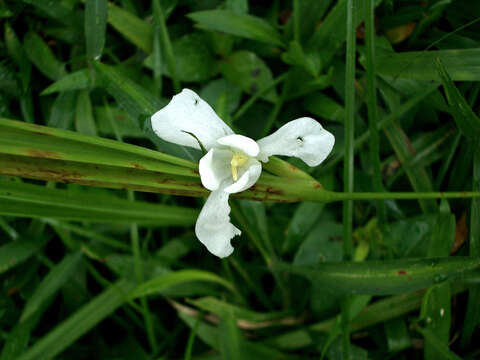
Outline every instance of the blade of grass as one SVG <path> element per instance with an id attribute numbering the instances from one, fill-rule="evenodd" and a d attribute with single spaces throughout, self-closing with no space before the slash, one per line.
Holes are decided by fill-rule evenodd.
<path id="1" fill-rule="evenodd" d="M 346 64 L 345 87 L 345 119 L 344 126 L 345 148 L 343 178 L 343 189 L 345 193 L 350 193 L 354 191 L 354 144 L 355 134 L 354 130 L 355 110 L 355 80 L 356 58 L 356 26 L 354 20 L 354 0 L 347 0 L 346 7 Z M 353 200 L 347 200 L 343 202 L 343 214 L 342 218 L 344 230 L 343 231 L 343 259 L 347 261 L 351 261 L 353 256 Z M 348 304 L 350 299 L 347 296 L 342 303 L 341 325 L 342 331 L 343 359 L 350 359 L 350 317 Z"/>
<path id="2" fill-rule="evenodd" d="M 97 136 L 97 130 L 95 122 L 92 111 L 92 105 L 90 97 L 88 90 L 83 90 L 78 93 L 76 106 L 75 117 L 75 127 L 78 132 L 93 136 Z"/>
<path id="3" fill-rule="evenodd" d="M 161 294 L 164 291 L 173 286 L 183 283 L 203 281 L 210 282 L 220 285 L 226 289 L 234 291 L 233 285 L 224 279 L 213 273 L 200 270 L 182 270 L 174 272 L 170 272 L 148 281 L 138 286 L 130 295 L 131 299 L 149 295 Z"/>
<path id="4" fill-rule="evenodd" d="M 9 270 L 28 259 L 31 256 L 38 252 L 44 244 L 44 241 L 32 241 L 24 239 L 18 239 L 20 240 L 13 241 L 1 246 L 0 249 L 0 274 L 1 274 Z"/>
<path id="5" fill-rule="evenodd" d="M 161 96 L 162 92 L 162 57 L 161 38 L 162 30 L 161 28 L 162 18 L 158 11 L 160 6 L 158 3 L 158 0 L 153 2 L 153 18 L 154 22 L 153 33 L 153 71 L 155 86 L 158 96 Z"/>
<path id="6" fill-rule="evenodd" d="M 64 160 L 118 166 L 157 171 L 167 173 L 174 173 L 186 175 L 198 176 L 194 171 L 181 168 L 196 169 L 198 164 L 153 150 L 104 138 L 90 136 L 69 131 L 0 118 L 0 153 Z"/>
<path id="7" fill-rule="evenodd" d="M 160 37 L 163 50 L 164 50 L 168 68 L 172 78 L 174 90 L 177 94 L 181 89 L 181 85 L 177 73 L 175 60 L 175 56 L 173 52 L 173 48 L 171 43 L 169 33 L 166 24 L 166 22 L 162 7 L 160 5 L 159 0 L 154 0 L 153 3 L 155 23 L 159 30 Z"/>
<path id="8" fill-rule="evenodd" d="M 468 346 L 471 342 L 473 333 L 480 322 L 480 309 L 478 305 L 480 301 L 480 284 L 474 284 L 469 290 L 469 294 L 467 307 L 461 339 L 461 346 L 464 348 Z M 472 199 L 470 214 L 470 233 L 469 252 L 470 256 L 480 257 L 480 198 Z M 480 143 L 477 142 L 473 157 L 473 180 L 472 191 L 480 191 Z"/>
<path id="9" fill-rule="evenodd" d="M 40 36 L 33 32 L 29 32 L 25 37 L 24 42 L 24 49 L 31 62 L 47 77 L 52 80 L 57 80 L 66 75 L 65 65 L 57 60 L 52 51 Z"/>
<path id="10" fill-rule="evenodd" d="M 430 178 L 425 168 L 418 165 L 414 166 L 409 166 L 409 163 L 416 153 L 409 139 L 399 125 L 395 123 L 392 123 L 384 129 L 386 135 L 394 149 L 395 153 L 405 169 L 408 178 L 415 192 L 428 192 L 433 190 L 433 186 Z M 433 200 L 429 200 L 419 197 L 418 201 L 423 211 L 433 213 L 438 211 L 438 204 Z"/>
<path id="11" fill-rule="evenodd" d="M 107 11 L 108 15 L 107 19 L 108 23 L 127 39 L 139 48 L 147 53 L 152 52 L 152 39 L 153 35 L 152 26 L 139 18 L 130 12 L 117 6 L 112 2 L 108 2 L 108 7 Z"/>
<path id="12" fill-rule="evenodd" d="M 85 31 L 86 45 L 87 55 L 90 60 L 99 60 L 102 54 L 105 43 L 107 16 L 107 0 L 86 0 L 85 7 L 85 21 L 84 25 Z"/>
<path id="13" fill-rule="evenodd" d="M 365 308 L 352 320 L 351 327 L 352 332 L 359 331 L 392 319 L 398 318 L 411 312 L 419 308 L 421 304 L 425 291 L 420 289 L 420 291 L 410 292 L 381 299 L 369 305 Z M 276 336 L 267 340 L 266 343 L 277 348 L 287 350 L 292 350 L 307 347 L 315 343 L 315 338 L 310 335 L 316 332 L 328 334 L 333 328 L 336 322 L 336 317 L 334 317 L 311 325 L 306 329 L 299 329 L 290 331 L 281 335 Z M 453 284 L 452 294 L 457 294 L 465 291 L 468 286 L 464 283 L 457 282 Z"/>
<path id="14" fill-rule="evenodd" d="M 227 10 L 206 10 L 188 14 L 187 16 L 199 24 L 202 28 L 206 29 L 219 31 L 234 35 L 264 42 L 280 46 L 284 46 L 284 42 L 281 35 L 267 22 L 263 19 L 250 15 L 244 14 L 240 14 Z"/>
<path id="15" fill-rule="evenodd" d="M 315 279 L 315 281 L 341 293 L 350 294 L 381 295 L 395 294 L 421 289 L 434 284 L 438 284 L 448 280 L 452 280 L 464 275 L 473 270 L 480 264 L 480 257 L 438 257 L 436 258 L 408 259 L 377 261 L 325 263 L 321 263 L 315 266 L 303 266 L 284 264 L 275 264 L 279 269 Z"/>
<path id="16" fill-rule="evenodd" d="M 390 114 L 385 116 L 377 125 L 378 131 L 383 129 L 394 120 L 401 117 L 404 114 L 409 111 L 416 106 L 428 96 L 438 89 L 438 85 L 435 84 L 428 88 L 422 93 L 407 101 L 396 109 Z M 328 163 L 319 168 L 318 172 L 327 172 L 329 171 L 342 161 L 344 157 L 345 149 L 341 149 Z M 355 139 L 354 150 L 356 151 L 360 149 L 360 147 L 368 141 L 370 137 L 370 130 L 367 130 L 361 135 Z"/>
<path id="17" fill-rule="evenodd" d="M 135 285 L 125 280 L 120 280 L 96 297 L 54 328 L 25 351 L 17 360 L 30 360 L 43 359 L 48 360 L 53 358 L 64 350 L 122 305 L 123 305 L 127 298 L 127 294 L 132 291 Z"/>
<path id="18" fill-rule="evenodd" d="M 193 209 L 141 202 L 137 201 L 133 203 L 113 196 L 107 196 L 94 193 L 90 194 L 80 191 L 72 191 L 46 188 L 38 185 L 2 181 L 0 191 L 0 214 L 27 217 L 54 217 L 60 219 L 79 220 L 95 222 L 114 222 L 127 223 L 136 222 L 144 224 L 169 225 L 184 225 L 188 226 L 194 223 L 198 212 Z"/>
<path id="19" fill-rule="evenodd" d="M 65 284 L 76 269 L 82 258 L 80 252 L 71 254 L 64 257 L 61 262 L 60 262 L 50 269 L 49 273 L 43 279 L 33 294 L 29 297 L 28 301 L 23 309 L 20 319 L 20 322 L 26 322 L 34 314 L 43 308 L 48 299 L 53 297 L 56 292 Z"/>
<path id="20" fill-rule="evenodd" d="M 436 61 L 438 71 L 448 102 L 457 125 L 464 136 L 478 138 L 480 135 L 480 119 L 474 112 L 464 97 L 454 84 L 447 70 L 440 59 L 438 57 Z"/>
<path id="21" fill-rule="evenodd" d="M 426 293 L 422 304 L 421 317 L 427 320 L 425 328 L 432 332 L 437 338 L 439 342 L 448 347 L 450 337 L 451 317 L 451 294 L 450 283 L 444 283 L 429 288 Z M 431 235 L 427 257 L 444 256 L 449 256 L 454 240 L 456 228 L 455 217 L 451 213 L 447 203 L 445 201 L 445 208 L 441 208 L 436 220 L 436 224 Z M 433 360 L 437 359 L 441 356 L 432 344 L 427 341 L 424 348 L 424 359 L 429 360 Z"/>
<path id="22" fill-rule="evenodd" d="M 368 120 L 370 136 L 369 141 L 370 159 L 373 176 L 373 183 L 375 191 L 382 193 L 383 189 L 381 167 L 379 149 L 379 137 L 377 125 L 378 121 L 377 112 L 376 80 L 375 79 L 375 39 L 374 16 L 374 0 L 367 0 L 365 19 L 366 60 L 367 88 L 367 98 Z M 376 201 L 376 211 L 379 224 L 384 224 L 386 220 L 386 211 L 384 201 Z"/>
<path id="23" fill-rule="evenodd" d="M 424 338 L 428 344 L 432 346 L 432 348 L 436 350 L 437 356 L 441 356 L 434 359 L 438 359 L 441 358 L 451 360 L 460 360 L 462 359 L 450 350 L 448 345 L 441 341 L 433 331 L 429 329 L 425 328 L 421 328 L 421 327 L 417 325 L 413 327 L 424 337 Z"/>

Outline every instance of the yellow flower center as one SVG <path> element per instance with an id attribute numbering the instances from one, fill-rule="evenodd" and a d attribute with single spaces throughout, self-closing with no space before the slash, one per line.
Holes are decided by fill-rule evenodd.
<path id="1" fill-rule="evenodd" d="M 234 153 L 232 158 L 231 160 L 232 176 L 234 181 L 238 181 L 238 173 L 237 168 L 245 164 L 248 160 L 248 156 L 244 154 L 236 153 Z"/>

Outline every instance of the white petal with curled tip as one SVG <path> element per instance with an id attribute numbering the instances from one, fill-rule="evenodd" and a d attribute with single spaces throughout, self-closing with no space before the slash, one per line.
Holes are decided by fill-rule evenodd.
<path id="1" fill-rule="evenodd" d="M 211 253 L 221 258 L 229 256 L 234 250 L 230 242 L 233 237 L 242 234 L 240 230 L 230 223 L 230 207 L 228 203 L 229 194 L 221 188 L 210 194 L 198 217 L 195 228 L 195 233 L 197 237 L 207 248 Z"/>
<path id="2" fill-rule="evenodd" d="M 218 139 L 217 142 L 222 145 L 231 147 L 236 150 L 241 150 L 246 154 L 254 157 L 258 155 L 259 151 L 259 145 L 252 139 L 248 137 L 241 135 L 236 134 L 232 134 Z"/>
<path id="3" fill-rule="evenodd" d="M 315 119 L 304 117 L 289 122 L 281 127 L 274 133 L 264 138 L 257 141 L 260 148 L 260 154 L 256 157 L 265 163 L 271 155 L 281 155 L 298 157 L 310 166 L 316 166 L 323 162 L 331 151 L 335 141 L 334 135 L 324 129 Z"/>
<path id="4" fill-rule="evenodd" d="M 202 185 L 206 188 L 212 191 L 217 190 L 222 182 L 222 181 L 231 176 L 231 168 L 230 161 L 233 155 L 233 154 L 230 150 L 226 150 L 215 148 L 211 148 L 208 153 L 201 158 L 199 164 L 199 169 Z"/>
<path id="5" fill-rule="evenodd" d="M 156 135 L 164 140 L 181 145 L 192 147 L 197 149 L 201 149 L 196 139 L 188 133 L 194 134 L 197 138 L 207 150 L 213 147 L 218 139 L 227 135 L 233 134 L 233 132 L 217 115 L 212 108 L 193 91 L 188 89 L 183 89 L 180 93 L 174 96 L 168 105 L 156 112 L 151 118 L 152 128 Z"/>
<path id="6" fill-rule="evenodd" d="M 255 184 L 261 174 L 262 168 L 261 164 L 258 160 L 254 159 L 250 159 L 248 165 L 247 163 L 247 168 L 237 181 L 230 185 L 223 190 L 228 193 L 237 193 L 246 190 Z"/>

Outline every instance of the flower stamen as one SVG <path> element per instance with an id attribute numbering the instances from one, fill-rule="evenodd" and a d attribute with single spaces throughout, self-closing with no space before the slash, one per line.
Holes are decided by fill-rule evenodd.
<path id="1" fill-rule="evenodd" d="M 231 161 L 232 175 L 234 181 L 238 181 L 238 173 L 237 168 L 243 165 L 247 162 L 248 158 L 249 157 L 244 154 L 238 153 L 235 152 L 232 157 Z"/>

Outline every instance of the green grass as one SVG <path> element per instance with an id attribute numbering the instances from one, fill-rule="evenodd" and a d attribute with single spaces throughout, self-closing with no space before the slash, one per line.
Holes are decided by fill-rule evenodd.
<path id="1" fill-rule="evenodd" d="M 2 0 L 0 6 L 3 29 L 0 46 L 0 360 L 55 359 L 357 359 L 478 359 L 480 335 L 480 146 L 480 35 L 480 6 L 476 1 L 284 0 L 261 2 L 242 0 L 180 1 L 84 0 Z M 297 159 L 271 158 L 254 188 L 231 197 L 232 221 L 243 233 L 233 241 L 235 252 L 223 261 L 209 254 L 194 236 L 194 225 L 207 190 L 202 187 L 198 173 L 199 152 L 163 141 L 154 135 L 148 119 L 184 86 L 197 91 L 236 132 L 257 139 L 291 120 L 307 115 L 316 119 L 337 138 L 334 151 L 318 168 L 310 168 Z"/>

